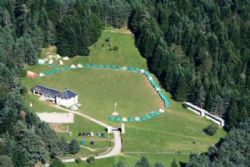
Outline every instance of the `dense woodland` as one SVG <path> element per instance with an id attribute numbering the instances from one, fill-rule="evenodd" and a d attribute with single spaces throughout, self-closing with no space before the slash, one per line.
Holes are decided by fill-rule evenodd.
<path id="1" fill-rule="evenodd" d="M 214 154 L 219 155 L 231 140 L 245 140 L 249 138 L 233 137 L 242 129 L 248 136 L 250 132 L 243 129 L 248 127 L 237 124 L 249 118 L 250 98 L 250 1 L 246 0 L 113 0 L 0 0 L 0 153 L 1 165 L 6 164 L 17 167 L 32 166 L 37 163 L 44 163 L 51 158 L 69 152 L 64 139 L 57 137 L 47 124 L 41 122 L 25 105 L 22 97 L 27 92 L 18 79 L 23 75 L 22 68 L 28 65 L 36 64 L 41 48 L 56 44 L 59 54 L 66 56 L 73 56 L 78 55 L 87 56 L 89 52 L 88 47 L 98 39 L 104 26 L 112 26 L 116 28 L 127 27 L 133 32 L 137 46 L 140 52 L 147 60 L 149 69 L 156 75 L 165 89 L 171 92 L 173 98 L 179 101 L 189 101 L 225 118 L 227 122 L 227 130 L 235 127 L 240 129 L 232 131 L 226 139 L 214 149 L 201 156 L 192 156 L 190 166 L 196 166 L 197 162 L 205 160 L 220 161 Z M 243 155 L 249 158 L 249 147 Z M 235 156 L 239 161 L 240 157 Z"/>

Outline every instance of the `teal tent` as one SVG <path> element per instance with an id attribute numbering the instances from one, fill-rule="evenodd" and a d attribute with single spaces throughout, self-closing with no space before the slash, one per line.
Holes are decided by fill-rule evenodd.
<path id="1" fill-rule="evenodd" d="M 136 119 L 132 117 L 128 117 L 128 122 L 134 122 L 135 120 Z"/>
<path id="2" fill-rule="evenodd" d="M 122 121 L 122 117 L 121 119 L 118 115 L 115 120 L 117 122 L 121 122 Z"/>

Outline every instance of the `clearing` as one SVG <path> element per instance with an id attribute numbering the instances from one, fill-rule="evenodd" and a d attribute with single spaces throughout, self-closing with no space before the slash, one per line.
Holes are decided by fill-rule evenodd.
<path id="1" fill-rule="evenodd" d="M 178 161 L 187 161 L 190 153 L 198 153 L 206 151 L 209 147 L 218 141 L 220 137 L 223 137 L 226 133 L 220 128 L 215 136 L 208 136 L 203 133 L 203 129 L 213 122 L 202 118 L 183 108 L 181 103 L 176 102 L 172 100 L 169 94 L 165 92 L 170 102 L 170 107 L 166 112 L 155 118 L 141 123 L 126 123 L 126 134 L 122 135 L 123 141 L 123 155 L 117 157 L 99 160 L 92 166 L 97 166 L 101 164 L 104 167 L 109 167 L 120 160 L 124 161 L 129 165 L 134 164 L 142 155 L 148 157 L 152 163 L 159 161 L 169 166 L 174 157 Z M 33 79 L 23 78 L 23 84 L 29 89 L 37 84 L 42 84 L 63 90 L 65 87 L 73 90 L 79 94 L 79 99 L 82 106 L 78 111 L 110 124 L 115 124 L 107 119 L 114 111 L 114 102 L 118 103 L 117 111 L 121 114 L 132 116 L 139 115 L 161 107 L 161 101 L 142 76 L 134 73 L 104 70 L 79 69 L 32 80 Z M 134 44 L 134 40 L 132 34 L 120 32 L 119 31 L 110 29 L 104 30 L 101 37 L 95 44 L 90 47 L 90 56 L 86 57 L 77 56 L 65 63 L 65 65 L 90 63 L 126 66 L 130 66 L 147 69 L 146 59 L 142 58 Z M 77 118 L 76 121 L 70 128 L 73 132 L 73 136 L 69 137 L 68 135 L 64 134 L 69 141 L 75 136 L 78 140 L 77 131 L 84 129 L 94 131 L 102 131 L 102 128 L 82 118 Z M 51 111 L 56 112 L 49 105 L 39 101 L 36 96 L 28 94 L 26 98 L 28 105 L 31 100 L 33 104 L 33 111 L 38 112 Z M 54 68 L 46 65 L 34 65 L 26 68 L 30 71 L 40 72 Z M 105 148 L 111 144 L 103 141 L 99 144 Z M 78 166 L 71 162 L 68 167 Z M 118 50 L 112 50 L 116 46 Z"/>

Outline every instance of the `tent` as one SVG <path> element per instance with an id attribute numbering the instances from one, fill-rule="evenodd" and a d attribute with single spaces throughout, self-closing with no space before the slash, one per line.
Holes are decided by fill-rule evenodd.
<path id="1" fill-rule="evenodd" d="M 127 122 L 129 120 L 125 117 L 123 117 L 122 120 L 123 122 Z"/>
<path id="2" fill-rule="evenodd" d="M 159 112 L 153 111 L 148 114 L 152 117 L 150 118 L 155 117 L 159 115 Z"/>
<path id="3" fill-rule="evenodd" d="M 153 80 L 153 79 L 150 75 L 148 78 L 150 81 Z"/>
<path id="4" fill-rule="evenodd" d="M 75 69 L 76 67 L 76 65 L 72 64 L 70 67 L 70 68 Z"/>
<path id="5" fill-rule="evenodd" d="M 127 70 L 127 68 L 128 67 L 124 66 L 122 68 L 123 71 Z"/>
<path id="6" fill-rule="evenodd" d="M 79 68 L 83 68 L 83 65 L 82 64 L 78 64 L 77 67 Z"/>
<path id="7" fill-rule="evenodd" d="M 128 122 L 134 122 L 135 120 L 136 119 L 132 117 L 128 117 Z"/>
<path id="8" fill-rule="evenodd" d="M 43 65 L 45 64 L 45 60 L 43 59 L 38 59 L 38 64 Z"/>
<path id="9" fill-rule="evenodd" d="M 140 121 L 141 119 L 139 117 L 135 117 L 135 121 Z"/>
<path id="10" fill-rule="evenodd" d="M 145 121 L 151 118 L 149 115 L 145 115 L 141 117 L 141 121 Z"/>
<path id="11" fill-rule="evenodd" d="M 69 60 L 69 57 L 63 57 L 62 59 L 65 61 Z"/>
<path id="12" fill-rule="evenodd" d="M 161 88 L 157 87 L 155 88 L 158 93 L 160 90 L 160 89 Z"/>
<path id="13" fill-rule="evenodd" d="M 108 69 L 111 67 L 108 65 L 104 65 L 103 68 Z"/>
<path id="14" fill-rule="evenodd" d="M 58 53 L 56 56 L 57 59 L 60 59 L 61 57 Z"/>
<path id="15" fill-rule="evenodd" d="M 51 58 L 48 63 L 49 64 L 53 64 L 53 60 Z"/>
<path id="16" fill-rule="evenodd" d="M 115 121 L 116 120 L 116 116 L 110 116 L 108 119 L 111 121 Z"/>
<path id="17" fill-rule="evenodd" d="M 143 74 L 145 72 L 144 69 L 141 69 L 140 72 L 141 73 Z"/>
<path id="18" fill-rule="evenodd" d="M 62 65 L 64 64 L 62 60 L 59 60 L 59 64 Z"/>
<path id="19" fill-rule="evenodd" d="M 159 109 L 160 114 L 161 113 L 164 113 L 166 111 L 163 109 Z"/>
<path id="20" fill-rule="evenodd" d="M 40 78 L 41 77 L 44 77 L 46 75 L 43 73 L 39 73 Z"/>
<path id="21" fill-rule="evenodd" d="M 121 122 L 122 120 L 118 115 L 115 120 L 117 122 Z"/>

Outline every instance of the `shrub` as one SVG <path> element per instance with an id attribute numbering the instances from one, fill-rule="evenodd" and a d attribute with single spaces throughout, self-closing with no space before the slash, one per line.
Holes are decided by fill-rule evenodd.
<path id="1" fill-rule="evenodd" d="M 27 88 L 23 86 L 20 90 L 20 93 L 23 95 L 27 94 Z"/>
<path id="2" fill-rule="evenodd" d="M 74 154 L 78 153 L 80 149 L 80 145 L 78 141 L 75 139 L 73 139 L 69 144 L 69 152 L 70 154 Z"/>
<path id="3" fill-rule="evenodd" d="M 114 46 L 113 49 L 113 51 L 117 51 L 118 50 L 118 46 Z"/>
<path id="4" fill-rule="evenodd" d="M 105 41 L 106 42 L 110 42 L 110 38 L 106 38 Z"/>
<path id="5" fill-rule="evenodd" d="M 204 129 L 204 132 L 208 135 L 212 136 L 216 134 L 218 127 L 217 125 L 213 124 L 210 125 Z"/>
<path id="6" fill-rule="evenodd" d="M 76 158 L 75 161 L 77 164 L 81 164 L 83 162 L 80 158 Z"/>
<path id="7" fill-rule="evenodd" d="M 87 161 L 89 164 L 93 164 L 95 161 L 95 157 L 93 156 L 89 156 L 91 157 L 88 157 Z"/>

